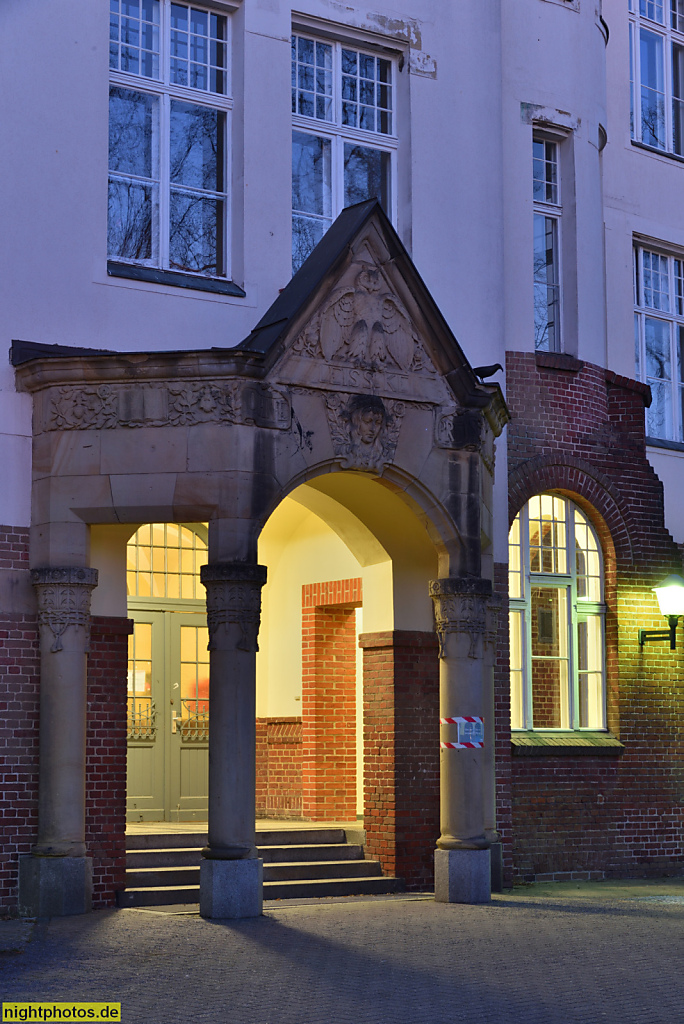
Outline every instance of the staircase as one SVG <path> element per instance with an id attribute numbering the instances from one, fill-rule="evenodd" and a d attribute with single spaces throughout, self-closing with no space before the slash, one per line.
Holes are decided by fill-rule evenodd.
<path id="1" fill-rule="evenodd" d="M 363 846 L 347 842 L 344 828 L 312 828 L 308 829 L 260 831 L 256 834 L 258 854 L 264 861 L 264 900 L 310 897 L 321 897 L 392 893 L 403 890 L 402 879 L 382 876 L 379 861 L 364 859 Z M 116 893 L 117 907 L 138 907 L 198 903 L 201 850 L 208 840 L 205 833 L 164 833 L 160 834 L 133 834 L 127 836 L 126 889 Z"/>

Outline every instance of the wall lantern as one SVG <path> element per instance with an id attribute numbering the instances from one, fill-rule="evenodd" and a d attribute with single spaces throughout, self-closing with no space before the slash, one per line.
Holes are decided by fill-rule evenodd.
<path id="1" fill-rule="evenodd" d="M 669 628 L 665 630 L 651 630 L 639 629 L 638 639 L 641 646 L 648 641 L 670 640 L 670 650 L 676 650 L 676 628 L 679 617 L 684 615 L 684 578 L 676 574 L 671 574 L 653 590 L 656 594 L 661 612 L 668 620 Z"/>

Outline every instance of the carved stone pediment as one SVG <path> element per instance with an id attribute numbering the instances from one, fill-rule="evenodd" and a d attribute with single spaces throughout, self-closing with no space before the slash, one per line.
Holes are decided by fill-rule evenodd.
<path id="1" fill-rule="evenodd" d="M 276 370 L 274 378 L 283 383 L 326 389 L 379 395 L 383 397 L 441 404 L 453 399 L 432 360 L 412 316 L 393 288 L 382 268 L 374 263 L 370 252 L 366 247 L 360 257 L 350 265 L 336 288 L 327 295 L 295 338 Z"/>

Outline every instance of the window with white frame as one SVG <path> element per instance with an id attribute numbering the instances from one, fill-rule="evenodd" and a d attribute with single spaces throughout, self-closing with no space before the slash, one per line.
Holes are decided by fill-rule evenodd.
<path id="1" fill-rule="evenodd" d="M 605 702 L 603 573 L 601 550 L 593 527 L 580 507 L 561 495 L 544 493 L 531 498 L 512 523 L 509 540 L 511 728 L 515 729 L 604 730 L 606 719 Z"/>
<path id="2" fill-rule="evenodd" d="M 631 135 L 633 139 L 660 150 L 684 156 L 684 0 L 629 0 L 630 26 Z"/>
<path id="3" fill-rule="evenodd" d="M 684 441 L 684 259 L 636 246 L 634 262 L 635 322 L 635 353 L 637 376 L 651 386 L 652 402 L 646 413 L 646 432 L 649 437 L 680 442 Z"/>
<path id="4" fill-rule="evenodd" d="M 111 260 L 198 275 L 220 277 L 228 275 L 228 120 L 231 108 L 228 65 L 229 18 L 214 11 L 167 0 L 110 0 L 110 60 L 108 254 Z"/>
<path id="5" fill-rule="evenodd" d="M 292 238 L 293 272 L 299 268 L 343 208 L 376 196 L 389 216 L 393 216 L 395 166 L 397 144 L 396 127 L 396 62 L 388 57 L 332 41 L 316 39 L 303 34 L 292 34 L 292 103 L 293 125 L 292 162 Z"/>
<path id="6" fill-rule="evenodd" d="M 562 211 L 560 189 L 559 160 L 559 142 L 536 134 L 533 137 L 534 261 L 534 317 L 535 349 L 542 351 L 560 351 L 560 224 Z"/>

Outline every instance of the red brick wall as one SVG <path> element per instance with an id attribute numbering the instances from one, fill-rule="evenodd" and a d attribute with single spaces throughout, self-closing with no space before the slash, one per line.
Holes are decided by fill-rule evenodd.
<path id="1" fill-rule="evenodd" d="M 302 720 L 298 717 L 282 717 L 278 718 L 260 718 L 256 720 L 257 740 L 257 777 L 256 816 L 285 819 L 302 817 Z"/>
<path id="2" fill-rule="evenodd" d="M 511 709 L 509 673 L 508 578 L 508 564 L 497 563 L 494 568 L 494 589 L 503 599 L 499 618 L 494 675 L 495 703 L 495 762 L 496 784 L 496 826 L 502 845 L 504 887 L 513 884 L 512 827 L 512 763 L 510 737 L 511 733 L 510 722 Z"/>
<path id="3" fill-rule="evenodd" d="M 16 911 L 18 896 L 18 857 L 29 852 L 35 841 L 37 826 L 38 788 L 39 652 L 36 615 L 14 614 L 7 608 L 0 611 L 0 792 L 2 799 L 0 806 L 0 915 Z M 28 572 L 28 529 L 0 526 L 0 568 L 14 572 Z"/>
<path id="4" fill-rule="evenodd" d="M 506 870 L 516 878 L 641 876 L 684 873 L 683 817 L 684 777 L 683 750 L 684 694 L 681 682 L 684 665 L 681 626 L 678 652 L 671 653 L 667 644 L 637 645 L 637 629 L 664 627 L 651 587 L 671 571 L 682 571 L 679 551 L 664 527 L 662 485 L 645 457 L 644 406 L 649 389 L 598 367 L 564 356 L 507 353 L 507 401 L 513 417 L 508 429 L 510 519 L 534 493 L 554 489 L 567 494 L 585 510 L 599 533 L 605 558 L 608 727 L 624 745 L 624 751 L 610 756 L 513 756 L 508 763 L 503 750 L 498 753 L 499 826 L 504 844 Z M 498 666 L 497 708 L 505 706 L 506 672 Z M 506 743 L 504 724 L 499 723 L 501 747 Z M 506 819 L 509 807 L 512 819 L 509 833 Z"/>
<path id="5" fill-rule="evenodd" d="M 313 821 L 335 820 L 348 821 L 356 818 L 356 630 L 355 609 L 362 603 L 362 579 L 356 578 L 302 586 L 302 814 Z"/>
<path id="6" fill-rule="evenodd" d="M 94 617 L 92 621 L 90 652 L 88 659 L 87 698 L 86 799 L 86 849 L 93 862 L 93 907 L 114 905 L 114 891 L 125 888 L 126 770 L 127 744 L 127 671 L 128 637 L 134 626 L 128 618 Z"/>
<path id="7" fill-rule="evenodd" d="M 126 711 L 126 672 L 128 619 L 94 619 L 88 665 L 88 729 L 87 742 L 86 839 L 88 855 L 93 858 L 94 906 L 112 905 L 114 889 L 122 888 L 125 859 Z M 30 853 L 36 840 L 38 823 L 39 701 L 40 658 L 36 616 L 9 614 L 0 611 L 0 845 L 0 914 L 16 912 L 18 896 L 18 856 Z M 0 569 L 28 571 L 28 531 L 0 526 Z"/>
<path id="8" fill-rule="evenodd" d="M 408 889 L 430 888 L 433 883 L 433 855 L 439 832 L 439 662 L 436 634 L 416 631 L 391 631 L 360 636 L 359 641 L 364 653 L 364 820 L 367 854 L 379 859 L 385 873 L 403 878 Z"/>

